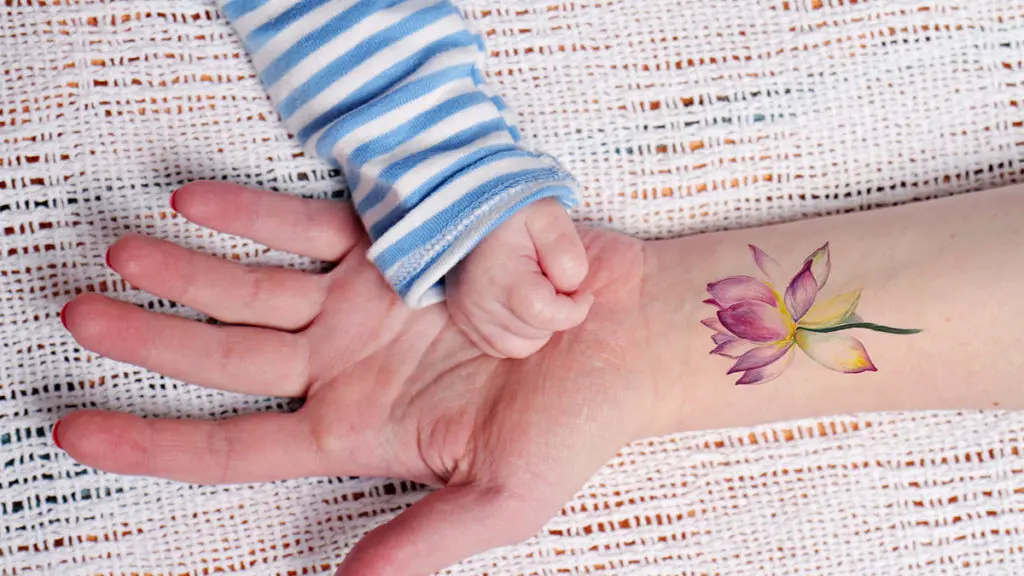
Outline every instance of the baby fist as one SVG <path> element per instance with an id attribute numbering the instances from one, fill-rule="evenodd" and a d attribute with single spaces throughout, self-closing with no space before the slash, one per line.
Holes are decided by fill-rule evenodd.
<path id="1" fill-rule="evenodd" d="M 584 321 L 593 302 L 592 295 L 573 294 L 588 274 L 588 261 L 585 249 L 572 221 L 562 206 L 555 199 L 544 199 L 525 207 L 493 231 L 449 274 L 446 284 L 448 306 L 453 320 L 480 349 L 495 357 L 523 358 L 531 355 L 545 345 L 554 333 L 575 327 Z"/>

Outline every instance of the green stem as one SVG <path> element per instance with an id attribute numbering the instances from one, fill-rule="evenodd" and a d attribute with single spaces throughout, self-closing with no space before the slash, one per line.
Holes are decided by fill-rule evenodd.
<path id="1" fill-rule="evenodd" d="M 798 327 L 798 330 L 804 330 L 809 332 L 822 333 L 828 333 L 851 329 L 866 329 L 890 334 L 905 335 L 917 334 L 922 332 L 922 330 L 916 329 L 904 329 L 894 328 L 867 322 L 857 322 L 822 328 L 818 328 Z"/>

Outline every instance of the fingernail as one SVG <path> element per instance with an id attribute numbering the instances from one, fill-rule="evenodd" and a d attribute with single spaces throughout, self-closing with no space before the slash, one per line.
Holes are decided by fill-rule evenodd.
<path id="1" fill-rule="evenodd" d="M 59 317 L 61 322 L 65 329 L 68 328 L 66 320 L 66 308 L 69 306 L 70 302 L 65 304 L 60 311 Z"/>
<path id="2" fill-rule="evenodd" d="M 59 449 L 63 450 L 58 438 L 58 430 L 61 423 L 59 419 L 53 427 L 52 438 L 54 443 Z"/>
<path id="3" fill-rule="evenodd" d="M 110 254 L 110 250 L 108 247 L 108 249 L 105 253 L 104 257 L 105 261 L 105 264 L 107 267 L 112 269 Z"/>
<path id="4" fill-rule="evenodd" d="M 170 198 L 169 202 L 171 207 L 173 211 L 178 211 L 176 205 L 176 196 L 179 190 L 175 190 L 177 191 L 173 192 Z"/>

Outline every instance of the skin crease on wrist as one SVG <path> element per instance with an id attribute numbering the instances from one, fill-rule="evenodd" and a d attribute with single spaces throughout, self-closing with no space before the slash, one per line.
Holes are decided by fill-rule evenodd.
<path id="1" fill-rule="evenodd" d="M 1024 409 L 1024 390 L 1017 384 L 1024 369 L 1024 335 L 1019 318 L 1024 317 L 1024 299 L 1019 298 L 1024 279 L 1024 191 L 1020 188 L 968 194 L 903 206 L 752 229 L 709 234 L 645 244 L 644 296 L 650 333 L 661 335 L 657 376 L 659 396 L 666 399 L 659 433 L 755 425 L 785 420 L 874 411 Z M 829 296 L 863 287 L 859 314 L 871 322 L 923 330 L 919 335 L 897 336 L 860 330 L 852 331 L 868 350 L 878 371 L 848 375 L 828 370 L 798 351 L 791 367 L 774 381 L 752 386 L 732 385 L 738 375 L 725 375 L 732 359 L 710 355 L 712 331 L 698 323 L 716 310 L 700 301 L 707 282 L 734 275 L 758 275 L 747 245 L 755 244 L 776 257 L 789 274 L 795 273 L 804 257 L 827 241 L 831 247 L 832 274 L 823 293 Z"/>

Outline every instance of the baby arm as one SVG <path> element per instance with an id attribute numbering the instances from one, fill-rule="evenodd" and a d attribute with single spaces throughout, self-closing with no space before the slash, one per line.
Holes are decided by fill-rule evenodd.
<path id="1" fill-rule="evenodd" d="M 488 243 L 463 272 L 465 301 L 459 304 L 471 334 L 486 335 L 510 319 L 482 318 L 484 310 L 500 309 L 505 304 L 522 310 L 513 316 L 523 322 L 516 332 L 535 344 L 550 329 L 579 322 L 579 312 L 559 295 L 579 282 L 578 271 L 559 272 L 560 251 L 548 248 L 526 255 L 526 223 L 535 216 L 517 217 L 517 213 L 546 198 L 568 207 L 576 201 L 576 182 L 552 158 L 524 149 L 504 102 L 487 87 L 480 69 L 483 40 L 468 30 L 458 10 L 449 2 L 414 0 L 312 0 L 221 0 L 222 9 L 244 41 L 255 67 L 285 123 L 308 150 L 339 167 L 347 178 L 354 205 L 371 239 L 368 255 L 398 295 L 411 307 L 422 307 L 444 299 L 442 279 L 486 237 L 499 228 L 503 239 Z M 520 268 L 523 274 L 539 273 L 520 287 L 499 284 L 497 292 L 475 279 L 500 262 L 484 262 L 486 253 L 504 252 L 505 243 L 534 260 L 534 269 Z M 482 307 L 484 296 L 505 301 Z M 569 223 L 563 212 L 557 230 L 565 230 Z"/>

